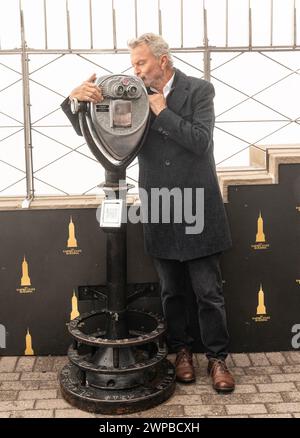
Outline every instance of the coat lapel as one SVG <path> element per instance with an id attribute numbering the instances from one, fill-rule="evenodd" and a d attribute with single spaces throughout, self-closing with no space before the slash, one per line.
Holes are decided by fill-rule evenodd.
<path id="1" fill-rule="evenodd" d="M 179 113 L 187 98 L 188 94 L 188 90 L 189 86 L 186 75 L 179 70 L 175 68 L 175 75 L 173 84 L 169 94 L 167 98 L 167 106 L 173 111 L 177 114 Z"/>

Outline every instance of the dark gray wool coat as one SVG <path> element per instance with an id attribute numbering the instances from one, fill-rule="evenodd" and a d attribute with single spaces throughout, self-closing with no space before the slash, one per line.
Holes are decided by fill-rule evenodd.
<path id="1" fill-rule="evenodd" d="M 204 227 L 202 232 L 197 234 L 186 234 L 186 227 L 194 224 L 184 222 L 184 212 L 182 223 L 148 223 L 144 223 L 144 231 L 145 249 L 148 254 L 157 257 L 183 261 L 210 255 L 230 248 L 231 244 L 230 232 L 222 199 L 217 179 L 213 150 L 214 109 L 213 105 L 214 89 L 212 84 L 207 81 L 187 76 L 179 70 L 175 68 L 175 75 L 171 90 L 167 98 L 167 107 L 156 117 L 152 112 L 151 117 L 151 126 L 144 145 L 139 154 L 139 186 L 145 189 L 149 195 L 152 188 L 166 188 L 171 190 L 176 187 L 181 189 L 188 188 L 193 189 L 192 203 L 195 214 L 196 188 L 204 188 Z M 71 113 L 67 98 L 62 104 L 62 108 L 70 120 L 77 133 L 81 135 L 78 118 Z M 148 217 L 151 218 L 150 197 L 149 197 Z"/>

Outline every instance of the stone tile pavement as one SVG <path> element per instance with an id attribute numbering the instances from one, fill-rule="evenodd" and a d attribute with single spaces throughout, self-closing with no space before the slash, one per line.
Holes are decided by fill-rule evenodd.
<path id="1" fill-rule="evenodd" d="M 234 393 L 226 395 L 219 395 L 211 388 L 209 379 L 206 374 L 207 361 L 203 355 L 195 354 L 197 375 L 197 383 L 188 385 L 178 384 L 174 395 L 169 400 L 158 407 L 138 413 L 129 415 L 127 417 L 155 418 L 200 417 L 249 417 L 253 418 L 264 417 L 277 417 L 300 418 L 300 351 L 285 352 L 236 354 L 231 354 L 227 361 L 229 367 L 235 376 L 237 385 Z M 69 360 L 65 357 L 43 356 L 45 357 L 0 357 L 0 418 L 63 418 L 90 417 L 107 418 L 107 416 L 90 414 L 74 408 L 62 399 L 57 378 L 59 370 Z M 170 355 L 170 360 L 174 360 L 174 356 Z"/>

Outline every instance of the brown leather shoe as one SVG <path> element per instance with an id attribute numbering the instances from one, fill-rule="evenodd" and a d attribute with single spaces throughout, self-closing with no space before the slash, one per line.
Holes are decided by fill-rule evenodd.
<path id="1" fill-rule="evenodd" d="M 223 393 L 228 393 L 233 391 L 235 387 L 235 382 L 233 377 L 226 365 L 225 360 L 215 359 L 210 359 L 208 365 L 208 374 L 211 375 L 213 388 L 218 392 Z"/>
<path id="2" fill-rule="evenodd" d="M 183 348 L 177 352 L 175 364 L 176 376 L 177 381 L 184 383 L 190 383 L 195 381 L 195 372 L 193 364 L 193 356 L 189 349 L 185 347 Z"/>

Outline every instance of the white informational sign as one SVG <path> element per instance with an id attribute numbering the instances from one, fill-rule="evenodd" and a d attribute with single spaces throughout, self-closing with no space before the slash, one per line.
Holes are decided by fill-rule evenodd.
<path id="1" fill-rule="evenodd" d="M 100 227 L 121 227 L 122 213 L 123 200 L 119 199 L 115 199 L 117 200 L 104 200 L 102 204 L 100 222 Z"/>

